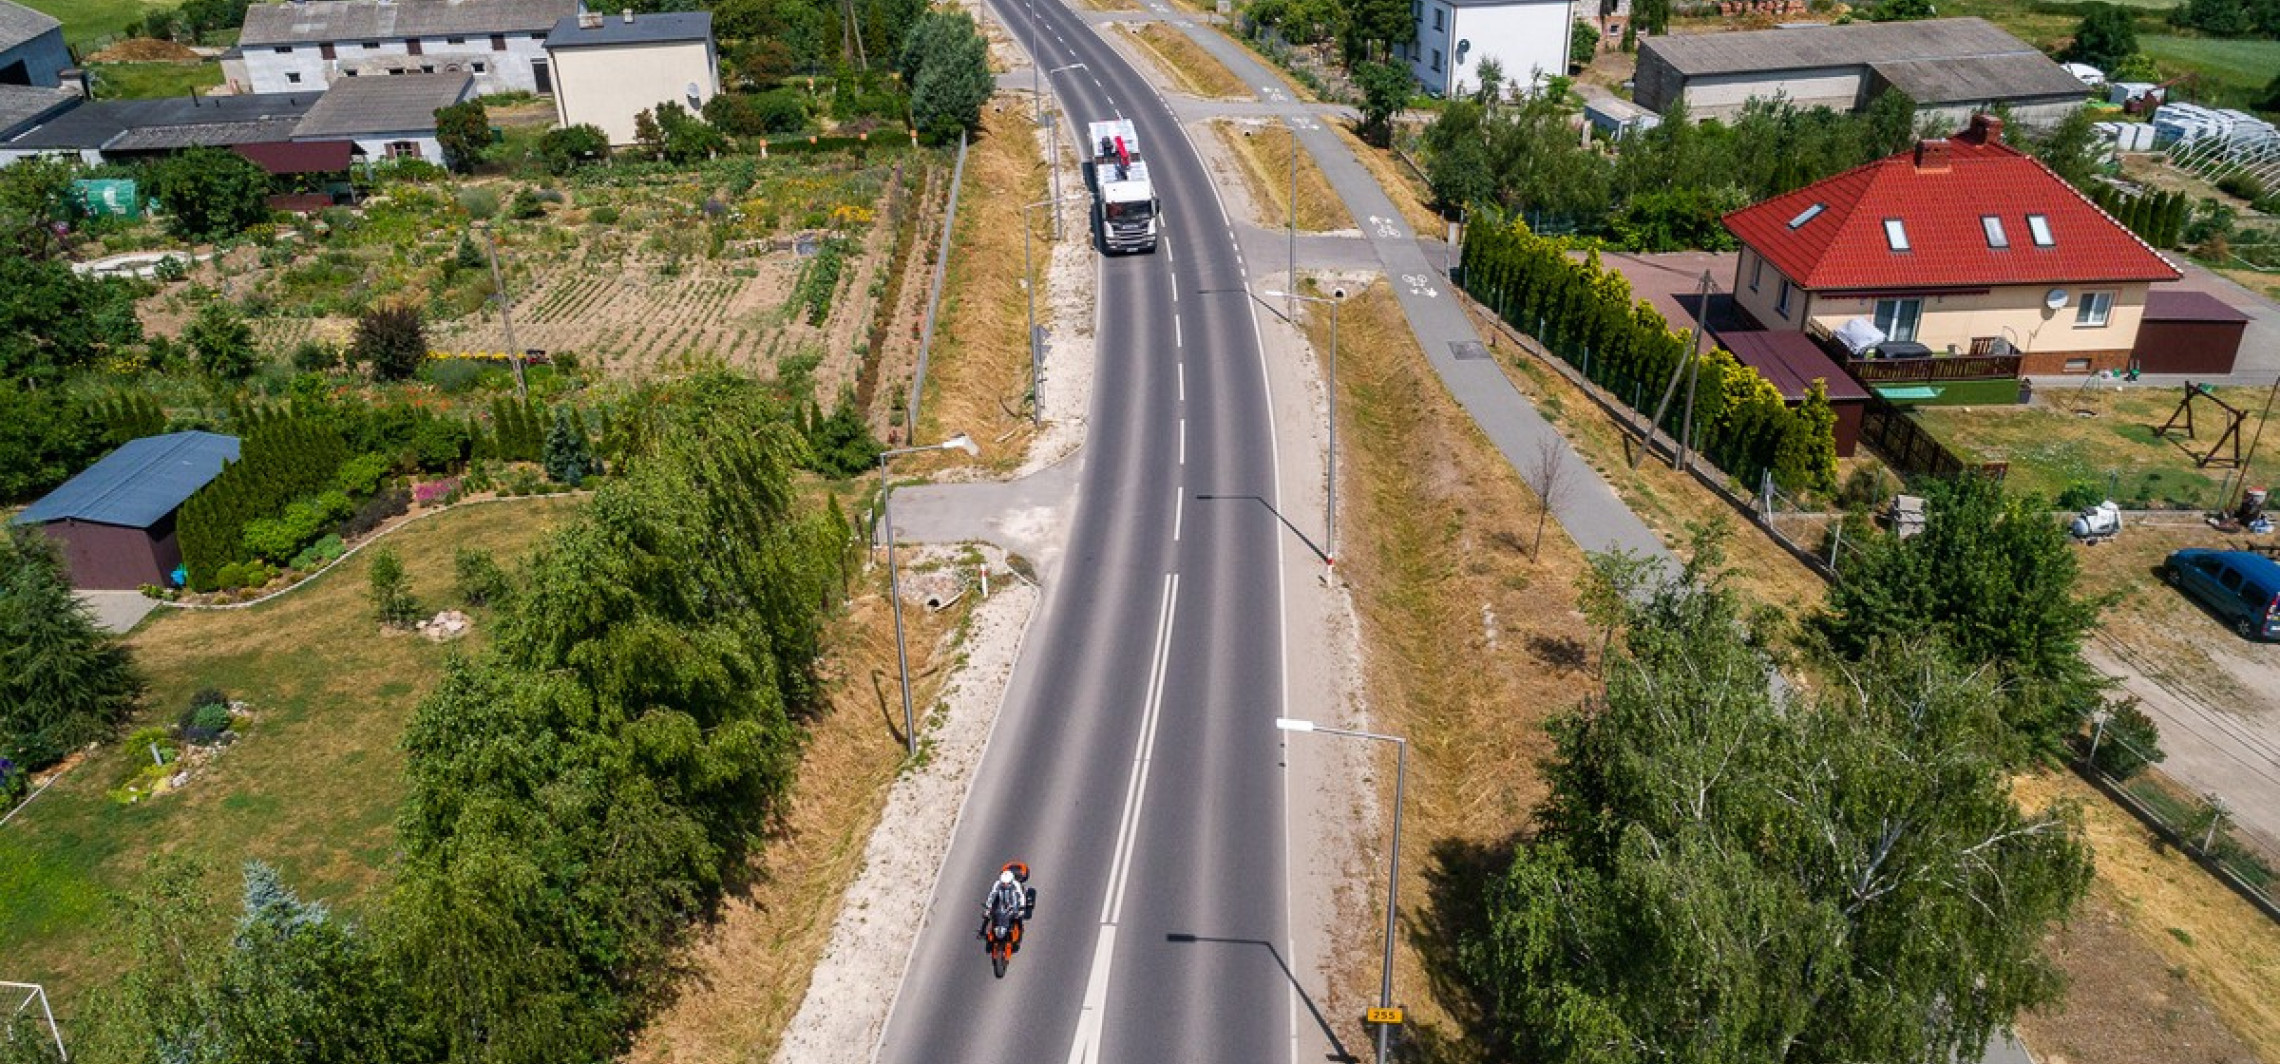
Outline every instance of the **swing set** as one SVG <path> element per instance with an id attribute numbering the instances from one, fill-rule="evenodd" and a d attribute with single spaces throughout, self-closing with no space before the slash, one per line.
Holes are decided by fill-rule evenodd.
<path id="1" fill-rule="evenodd" d="M 2195 423 L 2195 400 L 2202 400 L 2218 408 L 2225 428 L 2206 452 L 2198 454 L 2181 442 L 2178 446 L 2195 460 L 2197 466 L 2205 468 L 2214 464 L 2236 469 L 2242 465 L 2241 442 L 2241 428 L 2247 414 L 2217 397 L 2207 385 L 2188 382 L 2185 386 L 2185 396 L 2166 422 L 2155 433 L 2156 438 L 2170 438 L 2172 432 L 2181 430 L 2184 439 L 2198 439 Z"/>

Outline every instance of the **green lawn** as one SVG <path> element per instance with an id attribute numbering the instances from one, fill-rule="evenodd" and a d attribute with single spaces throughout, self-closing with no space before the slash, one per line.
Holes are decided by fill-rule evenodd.
<path id="1" fill-rule="evenodd" d="M 2240 90 L 2260 90 L 2280 72 L 2280 40 L 2230 40 L 2168 36 L 2140 36 L 2141 49 L 2163 66 L 2187 68 L 2200 72 L 2207 78 Z"/>
<path id="2" fill-rule="evenodd" d="M 276 602 L 241 611 L 159 612 L 129 640 L 150 685 L 145 722 L 172 721 L 196 689 L 213 686 L 248 702 L 256 715 L 244 738 L 183 790 L 129 806 L 107 796 L 148 759 L 145 753 L 110 746 L 70 772 L 0 832 L 0 951 L 10 979 L 45 983 L 63 1011 L 74 1011 L 82 993 L 111 979 L 117 962 L 104 927 L 112 894 L 130 887 L 153 853 L 189 854 L 213 864 L 218 897 L 234 898 L 236 866 L 252 857 L 271 862 L 305 895 L 351 906 L 383 881 L 394 843 L 393 821 L 401 794 L 402 756 L 396 745 L 418 698 L 438 679 L 447 656 L 460 650 L 406 634 L 382 634 L 369 615 L 363 554 Z M 460 545 L 483 546 L 506 562 L 575 510 L 575 499 L 530 499 L 472 506 L 412 525 L 388 538 L 404 559 L 415 593 L 430 610 L 452 605 L 452 551 Z M 477 610 L 477 641 L 485 619 Z"/>
<path id="3" fill-rule="evenodd" d="M 183 96 L 223 83 L 223 74 L 218 62 L 162 62 L 145 62 L 89 64 L 95 83 L 95 96 L 99 99 L 142 99 Z"/>
<path id="4" fill-rule="evenodd" d="M 2220 464 L 2197 468 L 2193 456 L 2209 451 L 2223 427 L 2210 405 L 2200 405 L 2197 441 L 2154 436 L 2179 402 L 2181 388 L 2084 391 L 2045 390 L 2042 403 L 2027 407 L 1923 407 L 1911 416 L 1966 460 L 2009 462 L 2007 484 L 2015 493 L 2035 493 L 2049 501 L 2073 484 L 2090 484 L 2128 507 L 2193 509 L 2212 506 L 2230 469 Z M 2218 389 L 2226 401 L 2251 413 L 2242 431 L 2252 436 L 2263 392 L 2253 389 Z"/>
<path id="5" fill-rule="evenodd" d="M 150 11 L 178 5 L 164 0 L 18 0 L 25 5 L 61 20 L 67 41 L 75 45 L 101 38 L 122 36 L 127 25 L 140 19 Z"/>

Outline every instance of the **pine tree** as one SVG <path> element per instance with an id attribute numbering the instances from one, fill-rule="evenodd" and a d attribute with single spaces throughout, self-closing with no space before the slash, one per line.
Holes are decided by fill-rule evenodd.
<path id="1" fill-rule="evenodd" d="M 554 422 L 544 441 L 543 463 L 549 478 L 578 488 L 594 466 L 586 431 L 569 406 L 556 407 Z"/>
<path id="2" fill-rule="evenodd" d="M 83 744 L 106 737 L 127 717 L 143 690 L 124 645 L 97 627 L 87 609 L 73 595 L 61 557 L 42 532 L 14 525 L 0 534 L 0 755 L 31 768 L 45 767 Z"/>

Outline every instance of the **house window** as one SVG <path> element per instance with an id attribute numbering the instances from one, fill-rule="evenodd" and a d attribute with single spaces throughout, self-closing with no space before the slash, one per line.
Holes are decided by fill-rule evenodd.
<path id="1" fill-rule="evenodd" d="M 1795 231 L 1812 220 L 1825 210 L 1825 204 L 1819 203 L 1814 203 L 1786 223 L 1788 229 Z"/>
<path id="2" fill-rule="evenodd" d="M 284 77 L 289 84 L 300 84 L 302 81 L 302 75 L 298 72 L 287 72 Z"/>
<path id="3" fill-rule="evenodd" d="M 1786 320 L 1790 315 L 1790 308 L 1792 285 L 1786 279 L 1782 279 L 1779 287 L 1776 307 L 1777 313 Z"/>
<path id="4" fill-rule="evenodd" d="M 2109 324 L 2113 292 L 2083 292 L 2079 300 L 2076 321 L 2076 327 L 2089 328 L 2103 327 Z"/>
<path id="5" fill-rule="evenodd" d="M 2026 216 L 2034 246 L 2040 247 L 2051 247 L 2055 245 L 2055 239 L 2047 217 L 2040 214 L 2030 214 Z"/>
<path id="6" fill-rule="evenodd" d="M 1434 49 L 1431 54 L 1431 60 L 1430 69 L 1434 72 L 1441 72 L 1443 68 L 1443 52 L 1439 49 Z"/>
<path id="7" fill-rule="evenodd" d="M 415 56 L 424 54 L 424 48 L 421 39 L 415 37 L 407 40 L 407 53 Z"/>
<path id="8" fill-rule="evenodd" d="M 1889 248 L 1895 252 L 1906 252 L 1910 250 L 1910 245 L 1903 220 L 1894 218 L 1882 221 Z"/>
<path id="9" fill-rule="evenodd" d="M 487 64 L 482 61 L 476 61 L 471 64 L 471 69 L 474 74 L 480 75 L 487 72 Z"/>
<path id="10" fill-rule="evenodd" d="M 1447 11 L 1443 8 L 1436 8 L 1434 12 L 1434 22 L 1433 29 L 1437 32 L 1444 31 L 1446 27 L 1446 17 Z"/>
<path id="11" fill-rule="evenodd" d="M 446 38 L 447 45 L 465 45 L 465 38 L 458 36 L 452 36 Z"/>
<path id="12" fill-rule="evenodd" d="M 344 76 L 353 78 L 359 76 L 358 71 L 353 69 L 342 70 Z"/>
<path id="13" fill-rule="evenodd" d="M 1759 290 L 1761 281 L 1764 263 L 1762 255 L 1753 255 L 1749 286 L 1753 292 Z"/>
<path id="14" fill-rule="evenodd" d="M 335 43 L 330 42 L 325 42 L 320 45 L 320 54 L 322 59 L 329 60 L 334 60 L 337 56 Z"/>
<path id="15" fill-rule="evenodd" d="M 1412 22 L 1420 22 L 1422 19 L 1422 0 L 1412 0 Z"/>
<path id="16" fill-rule="evenodd" d="M 1899 342 L 1911 342 L 1917 339 L 1921 308 L 1921 299 L 1887 299 L 1877 301 L 1875 309 L 1874 322 L 1879 331 L 1883 332 L 1888 340 Z"/>
<path id="17" fill-rule="evenodd" d="M 436 72 L 436 67 L 432 64 L 422 64 L 420 69 L 423 74 L 432 74 Z"/>
<path id="18" fill-rule="evenodd" d="M 283 46 L 273 46 L 273 52 L 277 54 L 291 55 L 295 49 L 290 44 Z"/>
<path id="19" fill-rule="evenodd" d="M 394 141 L 387 144 L 385 150 L 386 157 L 393 159 L 398 158 L 410 158 L 417 159 L 422 157 L 420 145 L 415 141 Z"/>
<path id="20" fill-rule="evenodd" d="M 375 41 L 366 41 L 361 43 L 362 49 L 368 51 L 376 51 L 379 47 L 379 43 Z"/>
<path id="21" fill-rule="evenodd" d="M 2010 245 L 2000 217 L 1993 215 L 1986 215 L 1981 218 L 1982 226 L 1988 246 L 1993 249 L 2006 249 Z"/>
<path id="22" fill-rule="evenodd" d="M 502 51 L 506 50 L 506 39 L 504 34 L 494 34 L 490 36 L 491 51 Z"/>

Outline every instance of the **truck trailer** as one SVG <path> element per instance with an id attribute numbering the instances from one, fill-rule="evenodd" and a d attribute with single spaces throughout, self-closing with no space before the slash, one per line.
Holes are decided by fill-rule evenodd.
<path id="1" fill-rule="evenodd" d="M 1103 249 L 1111 253 L 1153 251 L 1157 245 L 1159 205 L 1132 122 L 1128 120 L 1090 122 L 1087 133 L 1092 155 L 1087 172 L 1095 194 L 1095 220 Z"/>

